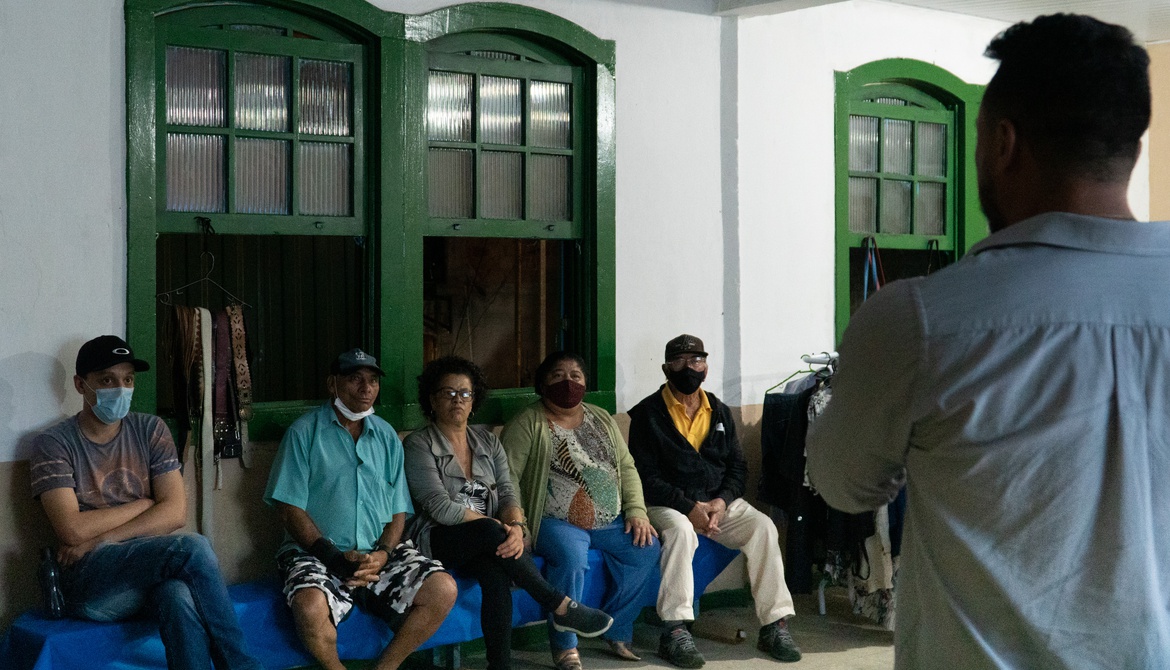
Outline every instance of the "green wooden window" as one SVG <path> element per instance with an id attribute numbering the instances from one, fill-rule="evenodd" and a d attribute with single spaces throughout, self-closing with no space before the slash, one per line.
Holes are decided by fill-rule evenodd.
<path id="1" fill-rule="evenodd" d="M 304 401 L 321 396 L 323 364 L 331 354 L 356 345 L 369 346 L 370 301 L 364 300 L 371 257 L 365 243 L 370 226 L 360 194 L 365 178 L 365 49 L 337 32 L 292 13 L 239 7 L 223 10 L 208 7 L 169 14 L 160 19 L 156 47 L 156 185 L 156 285 L 166 303 L 219 309 L 237 298 L 247 303 L 255 402 Z M 163 364 L 175 329 L 170 309 L 159 309 L 155 331 Z M 166 413 L 172 405 L 171 365 L 158 365 L 158 410 Z"/>
<path id="2" fill-rule="evenodd" d="M 326 0 L 184 3 L 173 0 L 126 0 L 127 62 L 128 331 L 132 343 L 160 372 L 140 380 L 135 409 L 165 412 L 171 401 L 163 347 L 171 327 L 167 302 L 218 308 L 237 297 L 247 304 L 256 413 L 250 428 L 256 439 L 275 439 L 289 423 L 324 396 L 323 379 L 331 356 L 354 345 L 368 348 L 386 372 L 376 411 L 402 429 L 420 426 L 414 381 L 427 360 L 451 352 L 482 362 L 496 390 L 476 420 L 501 421 L 532 399 L 531 371 L 547 351 L 566 346 L 583 354 L 591 364 L 589 401 L 614 409 L 614 45 L 553 14 L 514 5 L 470 3 L 415 16 L 386 12 L 362 0 Z"/>
<path id="3" fill-rule="evenodd" d="M 563 347 L 578 349 L 582 334 L 572 305 L 588 300 L 591 289 L 584 281 L 577 281 L 581 265 L 577 241 L 584 239 L 585 221 L 582 204 L 585 118 L 583 68 L 526 40 L 487 35 L 453 35 L 428 44 L 426 128 L 427 162 L 427 205 L 424 294 L 424 362 L 449 353 L 468 357 L 482 366 L 493 388 L 531 388 L 533 371 L 546 354 Z"/>
<path id="4" fill-rule="evenodd" d="M 955 260 L 986 232 L 986 225 L 975 201 L 974 122 L 982 87 L 968 85 L 937 67 L 916 61 L 897 59 L 868 64 L 837 76 L 836 142 L 837 183 L 836 240 L 836 319 L 838 339 L 864 295 L 866 247 L 877 245 L 885 281 L 926 274 Z"/>

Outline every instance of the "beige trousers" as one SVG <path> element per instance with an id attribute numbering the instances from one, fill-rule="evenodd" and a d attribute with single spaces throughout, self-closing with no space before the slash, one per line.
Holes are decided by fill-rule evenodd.
<path id="1" fill-rule="evenodd" d="M 745 557 L 750 587 L 759 621 L 764 625 L 794 614 L 793 602 L 784 580 L 784 572 L 777 530 L 771 519 L 739 497 L 729 505 L 719 531 L 712 539 L 727 547 L 741 550 Z M 694 583 L 692 562 L 699 540 L 694 527 L 686 516 L 669 507 L 649 506 L 648 511 L 649 520 L 658 532 L 661 545 L 660 565 L 662 578 L 657 603 L 657 613 L 663 621 L 694 621 Z"/>

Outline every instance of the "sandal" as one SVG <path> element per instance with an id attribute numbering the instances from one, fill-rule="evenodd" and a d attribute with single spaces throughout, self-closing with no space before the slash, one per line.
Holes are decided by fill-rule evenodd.
<path id="1" fill-rule="evenodd" d="M 576 648 L 571 648 L 553 654 L 554 669 L 559 670 L 582 670 L 582 666 L 580 656 Z"/>
<path id="2" fill-rule="evenodd" d="M 633 652 L 628 643 L 622 641 L 606 639 L 606 642 L 611 653 L 619 659 L 627 661 L 640 661 L 642 658 Z"/>

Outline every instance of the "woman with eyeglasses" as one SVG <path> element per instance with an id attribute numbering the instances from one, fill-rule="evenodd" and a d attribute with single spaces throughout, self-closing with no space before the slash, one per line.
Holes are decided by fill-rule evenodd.
<path id="1" fill-rule="evenodd" d="M 614 617 L 615 623 L 604 637 L 612 654 L 623 660 L 637 661 L 641 658 L 631 649 L 634 624 L 650 589 L 656 589 L 659 557 L 657 533 L 649 522 L 638 472 L 617 424 L 606 409 L 583 402 L 587 384 L 584 359 L 575 354 L 561 351 L 549 355 L 536 369 L 534 383 L 540 399 L 516 415 L 503 429 L 501 438 L 530 520 L 534 551 L 546 559 L 547 580 L 573 597 L 580 597 L 584 586 L 588 549 L 598 549 L 602 553 L 609 581 L 601 609 Z M 556 670 L 581 670 L 581 663 L 574 634 L 550 630 L 550 645 Z"/>
<path id="2" fill-rule="evenodd" d="M 511 480 L 506 457 L 499 439 L 484 426 L 468 426 L 468 419 L 484 400 L 487 390 L 485 377 L 477 365 L 463 358 L 448 356 L 429 363 L 418 378 L 419 403 L 429 422 L 427 427 L 411 434 L 405 441 L 405 468 L 415 513 L 406 529 L 422 553 L 441 562 L 450 570 L 476 578 L 482 588 L 481 621 L 489 670 L 507 670 L 511 668 L 512 582 L 530 594 L 535 601 L 551 613 L 554 629 L 591 637 L 603 634 L 614 620 L 599 610 L 581 605 L 547 583 L 538 570 L 523 542 L 527 523 Z"/>

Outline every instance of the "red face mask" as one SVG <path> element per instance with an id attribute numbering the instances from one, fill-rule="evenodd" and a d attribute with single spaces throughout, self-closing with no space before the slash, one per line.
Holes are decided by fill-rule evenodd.
<path id="1" fill-rule="evenodd" d="M 555 383 L 547 385 L 542 389 L 541 395 L 562 409 L 572 409 L 582 402 L 586 390 L 585 386 L 570 379 L 564 379 Z"/>

